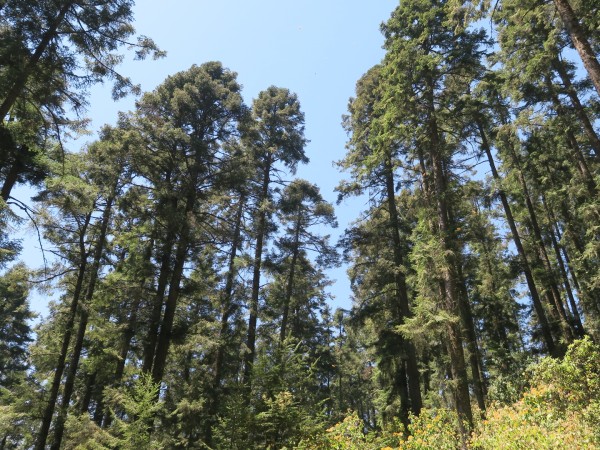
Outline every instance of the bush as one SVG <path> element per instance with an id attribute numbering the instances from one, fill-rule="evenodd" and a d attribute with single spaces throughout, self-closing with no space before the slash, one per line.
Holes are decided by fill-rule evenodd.
<path id="1" fill-rule="evenodd" d="M 531 389 L 517 402 L 512 405 L 492 408 L 488 412 L 488 417 L 476 430 L 471 441 L 471 449 L 554 449 L 575 448 L 583 450 L 600 448 L 600 358 L 600 349 L 588 338 L 572 343 L 564 359 L 545 358 L 531 368 Z"/>
<path id="2" fill-rule="evenodd" d="M 537 450 L 566 449 L 591 450 L 600 449 L 600 366 L 600 348 L 586 338 L 572 344 L 562 360 L 548 357 L 531 366 L 528 372 L 530 389 L 523 394 L 520 399 L 509 405 L 494 404 L 487 410 L 487 419 L 477 423 L 470 439 L 465 444 L 468 449 L 476 450 Z M 304 440 L 298 448 L 314 450 L 450 450 L 459 449 L 463 446 L 456 413 L 440 408 L 433 410 L 425 410 L 417 417 L 412 417 L 408 428 L 409 436 L 405 439 L 400 422 L 385 431 L 365 433 L 363 421 L 355 414 L 349 415 L 341 422 L 322 433 Z"/>

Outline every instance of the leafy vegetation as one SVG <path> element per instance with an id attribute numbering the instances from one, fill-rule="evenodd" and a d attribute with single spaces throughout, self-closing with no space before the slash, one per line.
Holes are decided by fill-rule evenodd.
<path id="1" fill-rule="evenodd" d="M 316 449 L 386 449 L 413 450 L 438 449 L 450 450 L 463 448 L 474 449 L 553 449 L 570 448 L 595 449 L 600 446 L 600 437 L 597 426 L 600 410 L 598 385 L 600 365 L 600 348 L 587 338 L 571 345 L 563 360 L 547 357 L 528 367 L 526 379 L 530 387 L 523 392 L 520 399 L 512 404 L 493 403 L 487 410 L 486 418 L 477 421 L 471 437 L 464 441 L 461 437 L 457 414 L 447 409 L 424 410 L 418 417 L 412 417 L 407 434 L 399 422 L 379 431 L 365 434 L 363 423 L 356 414 L 349 415 L 342 421 L 315 438 L 308 438 L 297 448 Z"/>

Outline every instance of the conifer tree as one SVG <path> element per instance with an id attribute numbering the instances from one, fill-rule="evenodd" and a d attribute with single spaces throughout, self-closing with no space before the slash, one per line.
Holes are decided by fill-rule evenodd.
<path id="1" fill-rule="evenodd" d="M 154 190 L 157 213 L 162 218 L 166 233 L 162 237 L 160 269 L 156 297 L 149 330 L 144 365 L 144 370 L 152 372 L 155 382 L 161 382 L 164 373 L 185 266 L 191 250 L 196 247 L 193 236 L 196 232 L 194 224 L 208 217 L 211 191 L 218 185 L 222 167 L 220 162 L 225 158 L 223 144 L 237 133 L 237 127 L 244 117 L 245 112 L 235 74 L 216 62 L 210 62 L 173 75 L 151 93 L 146 94 L 139 103 L 133 121 L 135 127 L 140 131 L 145 148 L 137 155 L 136 172 L 148 181 Z M 155 123 L 160 123 L 160 128 L 153 127 Z"/>
<path id="2" fill-rule="evenodd" d="M 419 214 L 414 254 L 421 262 L 416 265 L 415 270 L 434 270 L 435 281 L 430 279 L 427 296 L 432 296 L 448 317 L 444 326 L 445 339 L 453 385 L 453 401 L 459 416 L 471 425 L 472 417 L 463 344 L 464 336 L 456 319 L 460 317 L 461 303 L 469 300 L 461 293 L 460 280 L 462 244 L 457 233 L 456 192 L 452 171 L 454 156 L 462 150 L 460 138 L 466 125 L 464 118 L 453 113 L 463 96 L 470 91 L 471 80 L 479 78 L 482 70 L 481 58 L 486 41 L 484 32 L 464 29 L 458 24 L 454 25 L 449 2 L 423 1 L 405 2 L 397 8 L 383 28 L 387 52 L 383 71 L 385 87 L 379 104 L 384 112 L 377 124 L 374 138 L 384 142 L 392 137 L 406 147 L 412 160 L 417 160 L 421 170 L 423 188 L 421 192 L 423 206 Z M 418 289 L 426 288 L 424 278 Z"/>
<path id="3" fill-rule="evenodd" d="M 3 3 L 0 16 L 3 32 L 0 41 L 0 59 L 4 68 L 0 82 L 0 172 L 3 176 L 2 196 L 7 199 L 16 182 L 25 180 L 40 182 L 40 173 L 45 171 L 40 159 L 48 145 L 43 135 L 55 135 L 69 125 L 79 127 L 77 123 L 68 118 L 66 112 L 69 107 L 81 113 L 87 103 L 87 87 L 110 78 L 114 81 L 113 97 L 118 98 L 140 90 L 128 78 L 117 72 L 116 67 L 124 57 L 117 52 L 126 45 L 134 46 L 136 58 L 142 59 L 149 55 L 159 57 L 163 55 L 151 39 L 144 36 L 135 37 L 135 42 L 128 42 L 136 34 L 132 24 L 132 1 L 93 2 L 70 0 L 56 2 L 10 0 Z"/>
<path id="4" fill-rule="evenodd" d="M 248 133 L 249 145 L 253 153 L 257 171 L 257 192 L 255 201 L 256 209 L 254 227 L 255 244 L 253 262 L 252 289 L 249 305 L 248 329 L 243 371 L 245 384 L 251 383 L 251 370 L 256 350 L 256 334 L 259 304 L 261 269 L 265 243 L 270 225 L 272 202 L 272 184 L 279 181 L 279 165 L 286 167 L 294 173 L 299 162 L 307 163 L 308 159 L 303 152 L 306 141 L 304 137 L 304 117 L 297 96 L 286 89 L 271 86 L 254 100 L 252 108 L 252 125 Z"/>
<path id="5" fill-rule="evenodd" d="M 394 278 L 395 290 L 395 304 L 393 308 L 396 322 L 401 326 L 405 319 L 411 316 L 408 289 L 406 283 L 406 268 L 403 254 L 402 233 L 396 198 L 396 166 L 398 162 L 398 153 L 403 151 L 393 139 L 380 141 L 373 145 L 376 140 L 373 135 L 372 122 L 377 119 L 377 103 L 381 95 L 380 89 L 381 67 L 375 65 L 357 84 L 357 97 L 349 103 L 350 114 L 345 119 L 344 125 L 352 137 L 348 145 L 349 151 L 345 159 L 338 163 L 340 167 L 351 171 L 352 177 L 351 182 L 343 182 L 338 188 L 341 197 L 360 194 L 366 191 L 377 192 L 388 211 L 388 234 L 392 243 L 393 257 L 393 266 L 390 276 Z M 404 342 L 401 336 L 397 336 L 402 360 L 398 365 L 399 375 L 394 377 L 398 383 L 399 394 L 402 399 L 401 414 L 407 424 L 409 408 L 417 415 L 422 405 L 419 375 L 414 344 L 409 340 Z"/>

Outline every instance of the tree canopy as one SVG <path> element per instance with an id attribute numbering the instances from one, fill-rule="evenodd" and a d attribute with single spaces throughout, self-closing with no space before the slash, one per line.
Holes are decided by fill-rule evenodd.
<path id="1" fill-rule="evenodd" d="M 300 164 L 308 164 L 305 116 L 298 94 L 271 84 L 247 102 L 236 72 L 217 61 L 201 62 L 171 75 L 145 94 L 116 69 L 128 47 L 137 58 L 163 55 L 151 39 L 134 33 L 133 1 L 2 1 L 0 5 L 0 449 L 13 448 L 366 449 L 600 448 L 600 367 L 600 252 L 599 141 L 598 8 L 583 0 L 517 1 L 402 0 L 381 27 L 386 55 L 358 80 L 342 124 L 348 135 L 345 156 L 334 164 L 346 177 L 337 185 L 338 205 L 330 204 L 318 184 L 295 176 Z M 141 93 L 132 109 L 101 129 L 93 141 L 71 152 L 61 142 L 66 132 L 82 128 L 91 85 L 113 79 L 113 96 Z M 20 260 L 21 245 L 14 230 L 29 220 L 46 250 L 43 267 L 27 267 Z M 351 286 L 350 309 L 332 308 L 335 282 L 329 270 L 344 264 Z M 365 200 L 336 243 L 330 239 L 343 201 L 351 196 Z M 41 297 L 54 290 L 48 316 L 35 322 L 29 303 L 34 288 Z M 14 186 L 27 183 L 36 189 L 30 205 L 14 197 Z"/>

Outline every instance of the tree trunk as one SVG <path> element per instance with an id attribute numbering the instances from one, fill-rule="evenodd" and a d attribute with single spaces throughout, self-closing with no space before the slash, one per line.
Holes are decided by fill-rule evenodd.
<path id="1" fill-rule="evenodd" d="M 562 61 L 560 61 L 557 56 L 552 63 L 554 68 L 558 74 L 561 80 L 566 92 L 570 99 L 576 114 L 579 119 L 593 149 L 594 149 L 595 155 L 600 157 L 600 140 L 594 129 L 589 117 L 580 101 L 576 91 L 573 86 L 569 75 Z"/>
<path id="2" fill-rule="evenodd" d="M 255 357 L 256 332 L 259 300 L 262 257 L 263 248 L 266 231 L 266 223 L 267 217 L 266 204 L 268 201 L 268 192 L 270 181 L 270 173 L 272 161 L 271 153 L 268 153 L 263 173 L 263 182 L 260 196 L 258 200 L 258 220 L 255 251 L 253 265 L 253 271 L 252 290 L 249 308 L 248 333 L 247 335 L 246 352 L 244 356 L 243 383 L 251 390 L 251 372 Z"/>
<path id="3" fill-rule="evenodd" d="M 16 154 L 14 160 L 11 166 L 5 179 L 0 192 L 0 195 L 5 202 L 9 199 L 11 192 L 24 168 L 20 159 Z"/>
<path id="4" fill-rule="evenodd" d="M 158 338 L 162 313 L 168 281 L 171 274 L 171 257 L 175 238 L 169 231 L 167 237 L 161 251 L 161 262 L 155 297 L 148 325 L 148 330 L 145 341 L 142 369 L 143 373 L 151 373 L 153 365 L 156 346 Z"/>
<path id="5" fill-rule="evenodd" d="M 85 242 L 84 237 L 91 219 L 91 213 L 86 215 L 82 228 L 79 243 L 80 260 L 77 279 L 69 311 L 64 333 L 60 352 L 50 391 L 48 403 L 43 413 L 41 426 L 38 434 L 38 438 L 35 446 L 35 450 L 44 450 L 53 417 L 63 373 L 65 369 L 65 364 L 72 335 L 80 298 L 83 288 L 83 283 L 87 266 L 87 253 L 85 249 Z"/>
<path id="6" fill-rule="evenodd" d="M 280 334 L 280 347 L 287 336 L 287 326 L 290 306 L 293 293 L 295 271 L 299 252 L 299 239 L 301 223 L 301 214 L 299 210 L 295 229 L 292 259 L 290 265 L 290 269 L 286 288 L 286 292 L 284 301 Z"/>
<path id="7" fill-rule="evenodd" d="M 596 184 L 594 178 L 589 169 L 586 159 L 581 150 L 574 133 L 567 127 L 566 132 L 567 142 L 568 146 L 571 150 L 571 158 L 575 160 L 575 165 L 578 169 L 588 190 L 593 197 L 597 196 Z M 565 109 L 556 93 L 549 77 L 546 77 L 546 84 L 556 110 L 559 116 L 565 117 L 566 113 Z M 582 114 L 586 115 L 583 111 Z"/>
<path id="8" fill-rule="evenodd" d="M 590 264 L 589 260 L 581 257 L 585 254 L 585 245 L 580 236 L 585 232 L 581 229 L 587 224 L 582 224 L 573 217 L 567 204 L 563 202 L 560 206 L 561 210 L 561 214 L 564 219 L 566 227 L 564 234 L 564 238 L 571 242 L 577 253 L 577 256 L 580 261 L 577 276 L 574 278 L 579 286 L 578 291 L 580 295 L 581 304 L 586 322 L 586 326 L 587 330 L 596 340 L 600 341 L 600 290 L 594 286 L 593 274 L 597 273 L 597 266 Z M 566 260 L 570 265 L 570 260 L 566 251 L 565 254 Z M 571 271 L 572 275 L 576 275 L 576 271 Z"/>
<path id="9" fill-rule="evenodd" d="M 433 199 L 436 205 L 437 213 L 437 228 L 436 233 L 441 239 L 445 262 L 441 273 L 443 286 L 442 308 L 453 317 L 460 317 L 459 294 L 457 283 L 457 255 L 458 251 L 449 222 L 447 180 L 444 172 L 438 126 L 435 115 L 435 105 L 433 95 L 433 84 L 430 80 L 427 90 L 429 116 L 428 123 L 430 144 L 429 149 L 433 182 Z M 446 324 L 447 342 L 449 353 L 452 376 L 455 383 L 454 393 L 457 413 L 462 424 L 463 419 L 472 429 L 473 420 L 462 337 L 459 324 L 449 320 Z"/>
<path id="10" fill-rule="evenodd" d="M 164 313 L 160 328 L 152 370 L 152 378 L 155 383 L 161 383 L 164 374 L 165 366 L 171 341 L 171 335 L 174 322 L 176 308 L 179 296 L 185 263 L 186 263 L 189 244 L 189 219 L 188 215 L 192 213 L 195 200 L 195 193 L 190 193 L 186 202 L 186 207 L 184 220 L 178 240 L 176 249 L 174 265 L 171 278 L 169 284 L 169 292 L 166 301 Z"/>
<path id="11" fill-rule="evenodd" d="M 473 389 L 481 414 L 485 414 L 486 408 L 485 400 L 486 392 L 485 381 L 483 375 L 483 364 L 477 338 L 473 316 L 463 273 L 460 262 L 457 267 L 460 290 L 460 300 L 459 305 L 461 320 L 466 340 L 466 347 L 468 351 L 469 361 L 473 383 Z"/>
<path id="12" fill-rule="evenodd" d="M 386 191 L 389 218 L 392 235 L 394 262 L 394 278 L 396 290 L 396 301 L 399 312 L 399 318 L 401 325 L 411 314 L 405 276 L 403 270 L 403 263 L 402 249 L 400 235 L 400 225 L 395 195 L 394 178 L 391 159 L 388 155 L 385 165 Z M 406 373 L 408 376 L 408 392 L 410 400 L 410 408 L 415 415 L 419 415 L 422 407 L 422 400 L 420 386 L 420 376 L 414 344 L 410 340 L 399 337 L 402 341 L 402 346 L 406 352 Z"/>
<path id="13" fill-rule="evenodd" d="M 226 344 L 224 341 L 226 338 L 229 325 L 229 319 L 231 315 L 235 311 L 235 307 L 232 302 L 234 286 L 234 281 L 236 273 L 235 262 L 237 255 L 237 251 L 242 242 L 241 235 L 242 221 L 246 198 L 242 192 L 238 201 L 238 209 L 236 214 L 234 230 L 229 256 L 227 276 L 221 302 L 221 320 L 218 339 L 218 344 L 214 364 L 214 377 L 212 385 L 212 391 L 209 395 L 208 420 L 208 424 L 205 433 L 205 441 L 208 446 L 212 446 L 212 426 L 216 424 L 216 417 L 219 404 L 221 384 L 222 383 Z"/>
<path id="14" fill-rule="evenodd" d="M 519 159 L 515 153 L 511 150 L 511 157 L 516 168 L 517 176 L 522 189 L 522 194 L 526 204 L 535 241 L 544 271 L 544 280 L 549 290 L 548 296 L 562 332 L 562 336 L 567 343 L 573 340 L 573 332 L 571 323 L 566 315 L 563 303 L 558 289 L 554 280 L 552 268 L 550 263 L 537 219 L 537 213 L 533 204 L 527 183 L 521 168 Z"/>
<path id="15" fill-rule="evenodd" d="M 505 192 L 500 188 L 498 192 L 513 239 L 518 254 L 520 258 L 523 271 L 525 276 L 533 306 L 536 313 L 546 347 L 548 352 L 553 356 L 558 356 L 558 352 L 556 348 L 548 320 L 535 283 L 529 262 L 523 246 L 520 237 L 512 211 Z M 480 121 L 476 121 L 482 142 L 482 146 L 488 159 L 493 178 L 500 184 L 501 179 L 497 171 L 486 134 Z"/>
<path id="16" fill-rule="evenodd" d="M 85 389 L 84 395 L 79 406 L 79 410 L 80 414 L 84 414 L 88 412 L 92 397 L 92 393 L 96 387 L 96 383 L 97 371 L 86 374 L 86 378 Z"/>
<path id="17" fill-rule="evenodd" d="M 582 337 L 585 333 L 577 305 L 569 279 L 564 262 L 562 258 L 559 244 L 556 237 L 552 225 L 549 231 L 555 255 L 563 281 L 564 286 L 569 302 L 574 323 L 578 337 Z M 542 194 L 542 201 L 549 223 L 552 224 L 553 220 L 548 206 L 545 200 L 545 196 Z"/>
<path id="18" fill-rule="evenodd" d="M 574 46 L 581 58 L 584 66 L 598 94 L 600 95 L 600 65 L 590 44 L 568 0 L 554 0 L 554 3 L 561 19 L 567 30 Z"/>
<path id="19" fill-rule="evenodd" d="M 31 74 L 38 63 L 41 57 L 56 34 L 59 26 L 64 19 L 68 11 L 75 2 L 71 0 L 65 3 L 59 11 L 55 19 L 51 22 L 49 27 L 44 33 L 40 41 L 21 72 L 20 77 L 16 80 L 8 91 L 5 98 L 0 106 L 0 121 L 3 121 L 6 116 L 23 90 Z"/>
<path id="20" fill-rule="evenodd" d="M 60 450 L 62 439 L 70 401 L 74 388 L 78 365 L 82 349 L 89 316 L 87 311 L 81 309 L 80 314 L 80 321 L 75 340 L 75 344 L 73 348 L 63 389 L 63 393 L 59 410 L 55 423 L 54 430 L 54 439 L 50 449 L 53 450 Z"/>
<path id="21" fill-rule="evenodd" d="M 101 221 L 99 235 L 94 254 L 92 265 L 90 269 L 90 276 L 83 304 L 79 304 L 80 312 L 80 321 L 63 390 L 61 405 L 58 416 L 56 420 L 54 432 L 54 440 L 50 450 L 59 450 L 61 445 L 68 409 L 74 388 L 80 356 L 82 351 L 89 315 L 88 309 L 94 294 L 95 288 L 99 273 L 101 260 L 104 254 L 105 243 L 112 210 L 112 205 L 115 198 L 118 181 L 118 179 L 113 188 L 112 196 L 108 198 L 103 213 Z"/>

